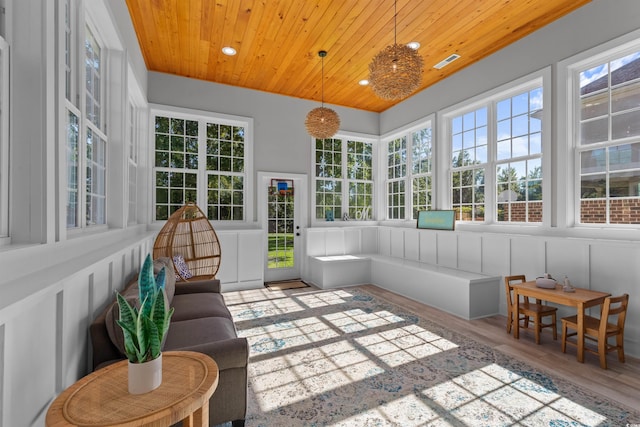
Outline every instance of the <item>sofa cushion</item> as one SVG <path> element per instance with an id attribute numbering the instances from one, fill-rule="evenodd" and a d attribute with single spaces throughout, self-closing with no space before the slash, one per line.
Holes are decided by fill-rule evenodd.
<path id="1" fill-rule="evenodd" d="M 123 332 L 120 326 L 117 322 L 119 319 L 119 306 L 116 300 L 107 310 L 105 320 L 105 324 L 109 338 L 123 357 L 126 357 Z M 124 294 L 123 295 L 129 304 L 133 306 L 138 305 L 137 286 L 135 296 Z M 128 291 L 133 287 L 130 287 L 126 289 Z"/>
<path id="2" fill-rule="evenodd" d="M 222 317 L 231 319 L 231 314 L 226 306 L 222 295 L 218 293 L 194 293 L 192 294 L 176 294 L 171 305 L 175 310 L 172 318 L 172 322 L 206 317 Z"/>
<path id="3" fill-rule="evenodd" d="M 175 293 L 175 288 L 176 278 L 175 273 L 171 259 L 167 257 L 161 257 L 153 260 L 154 272 L 154 276 L 157 276 L 163 266 L 166 268 L 165 275 L 165 291 L 170 305 L 172 301 Z"/>
<path id="4" fill-rule="evenodd" d="M 230 319 L 221 317 L 207 317 L 205 318 L 194 319 L 179 321 L 173 321 L 170 326 L 163 351 L 178 350 L 188 347 L 204 343 L 231 339 L 237 337 L 235 327 L 233 323 Z"/>

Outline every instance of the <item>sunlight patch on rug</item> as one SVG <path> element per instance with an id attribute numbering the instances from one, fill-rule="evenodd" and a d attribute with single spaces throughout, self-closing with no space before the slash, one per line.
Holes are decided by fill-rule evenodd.
<path id="1" fill-rule="evenodd" d="M 615 426 L 638 422 L 640 415 L 602 396 L 596 395 L 564 379 L 550 375 L 487 346 L 358 289 L 324 291 L 309 289 L 297 293 L 290 290 L 284 297 L 273 292 L 225 295 L 240 335 L 248 338 L 250 346 L 248 427 L 305 426 L 469 426 L 484 425 Z"/>

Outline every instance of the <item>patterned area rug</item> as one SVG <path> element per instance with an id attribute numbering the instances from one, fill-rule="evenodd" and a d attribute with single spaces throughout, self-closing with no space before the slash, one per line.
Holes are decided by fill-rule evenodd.
<path id="1" fill-rule="evenodd" d="M 536 426 L 623 426 L 640 422 L 640 414 L 602 396 L 596 395 L 563 379 L 545 373 L 474 340 L 470 339 L 359 289 L 350 288 L 337 290 L 246 291 L 224 294 L 233 315 L 240 335 L 248 338 L 250 345 L 248 427 L 289 426 Z"/>

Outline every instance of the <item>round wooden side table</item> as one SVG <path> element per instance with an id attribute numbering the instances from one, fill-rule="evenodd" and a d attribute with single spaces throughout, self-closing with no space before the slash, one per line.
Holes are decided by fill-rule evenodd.
<path id="1" fill-rule="evenodd" d="M 154 426 L 169 426 L 183 420 L 183 426 L 196 427 L 207 427 L 209 423 L 209 400 L 218 385 L 218 367 L 213 359 L 203 353 L 178 351 L 163 352 L 163 376 L 161 385 L 151 392 L 139 395 L 128 394 L 127 360 L 121 361 L 87 375 L 65 390 L 56 398 L 49 408 L 46 418 L 46 427 L 79 426 L 125 426 L 129 427 Z"/>

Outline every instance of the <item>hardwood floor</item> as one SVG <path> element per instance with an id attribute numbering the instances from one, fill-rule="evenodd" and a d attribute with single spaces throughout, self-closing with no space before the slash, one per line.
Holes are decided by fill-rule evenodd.
<path id="1" fill-rule="evenodd" d="M 453 330 L 489 345 L 500 351 L 558 376 L 563 377 L 591 391 L 606 396 L 640 412 L 640 360 L 626 355 L 626 363 L 619 363 L 614 352 L 608 355 L 608 370 L 600 369 L 597 355 L 586 353 L 584 363 L 579 363 L 576 359 L 576 347 L 568 346 L 566 354 L 561 352 L 560 330 L 558 330 L 558 340 L 554 342 L 550 330 L 542 331 L 541 345 L 536 345 L 533 331 L 521 330 L 519 340 L 514 339 L 512 335 L 506 332 L 506 317 L 501 315 L 468 321 L 378 287 L 373 285 L 361 285 L 360 288 L 390 301 L 426 318 L 445 325 Z"/>

